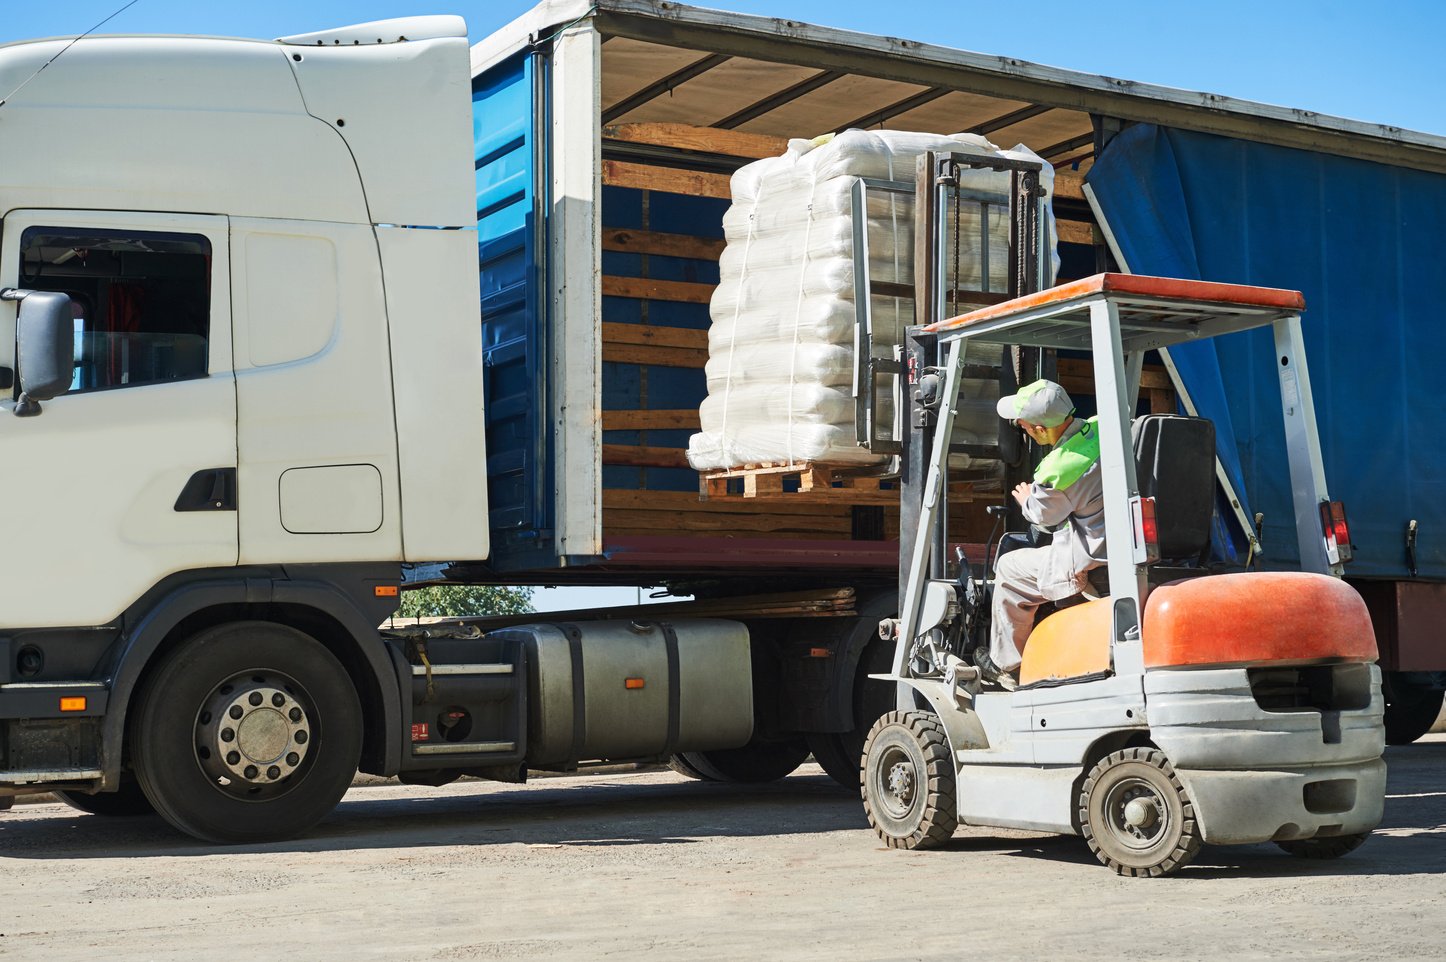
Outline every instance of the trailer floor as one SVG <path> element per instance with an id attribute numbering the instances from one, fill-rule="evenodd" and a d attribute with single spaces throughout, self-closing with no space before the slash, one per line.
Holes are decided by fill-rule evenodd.
<path id="1" fill-rule="evenodd" d="M 1205 849 L 1195 865 L 1171 880 L 1125 880 L 1097 865 L 1080 839 L 967 827 L 941 852 L 887 851 L 867 828 L 858 800 L 810 767 L 774 786 L 707 785 L 659 771 L 550 779 L 525 787 L 473 782 L 433 789 L 388 785 L 356 788 L 312 837 L 289 843 L 224 850 L 182 838 L 155 818 L 115 820 L 83 815 L 59 804 L 19 805 L 0 819 L 0 958 L 57 960 L 242 958 L 459 960 L 482 959 L 957 959 L 972 951 L 986 958 L 1363 959 L 1446 957 L 1446 735 L 1434 735 L 1413 746 L 1389 750 L 1389 797 L 1383 826 L 1359 851 L 1336 862 L 1296 861 L 1268 845 Z"/>

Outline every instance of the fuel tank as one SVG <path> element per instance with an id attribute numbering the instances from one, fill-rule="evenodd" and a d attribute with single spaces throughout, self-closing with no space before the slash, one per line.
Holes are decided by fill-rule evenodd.
<path id="1" fill-rule="evenodd" d="M 524 649 L 527 666 L 527 764 L 531 767 L 568 767 L 580 762 L 662 756 L 678 752 L 734 748 L 746 744 L 752 735 L 754 712 L 748 629 L 739 622 L 712 619 L 682 619 L 665 622 L 606 621 L 526 625 L 494 631 L 488 637 L 516 642 Z"/>

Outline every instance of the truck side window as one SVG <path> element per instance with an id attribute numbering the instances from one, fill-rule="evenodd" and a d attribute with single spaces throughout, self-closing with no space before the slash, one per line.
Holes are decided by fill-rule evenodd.
<path id="1" fill-rule="evenodd" d="M 89 391 L 202 377 L 207 375 L 211 246 L 205 237 L 194 234 L 32 226 L 22 234 L 21 287 L 69 294 L 75 323 L 75 374 L 72 391 Z"/>

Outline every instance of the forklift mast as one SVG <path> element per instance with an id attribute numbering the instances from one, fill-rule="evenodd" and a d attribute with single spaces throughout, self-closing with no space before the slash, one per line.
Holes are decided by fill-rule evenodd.
<path id="1" fill-rule="evenodd" d="M 1050 282 L 1045 189 L 1041 182 L 1042 163 L 958 153 L 925 152 L 917 159 L 915 212 L 915 325 L 906 332 L 898 409 L 907 413 L 900 437 L 900 611 L 911 569 L 944 382 L 936 335 L 921 333 L 926 326 L 967 311 L 1043 290 Z M 969 189 L 960 174 L 973 169 L 1010 173 L 1007 287 L 1003 290 L 991 290 L 989 255 L 990 200 Z M 996 445 L 951 444 L 951 452 L 1002 462 L 1004 493 L 1030 477 L 1038 451 L 1017 427 L 1001 420 Z M 1003 347 L 998 366 L 968 370 L 969 376 L 997 378 L 1001 394 L 1013 392 L 1019 385 L 1055 375 L 1055 353 L 1041 348 Z M 960 210 L 978 203 L 981 223 L 979 289 L 966 289 L 961 268 L 965 250 L 960 234 Z M 940 522 L 934 526 L 930 578 L 945 578 L 947 518 L 947 499 L 940 500 Z M 1025 523 L 1016 504 L 1004 497 L 1008 511 L 1007 530 L 1021 530 Z M 948 491 L 941 478 L 940 492 Z"/>

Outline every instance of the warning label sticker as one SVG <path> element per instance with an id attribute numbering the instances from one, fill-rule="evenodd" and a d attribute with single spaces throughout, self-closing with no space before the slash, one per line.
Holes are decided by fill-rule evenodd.
<path id="1" fill-rule="evenodd" d="M 416 742 L 427 741 L 429 738 L 429 727 L 427 723 L 414 723 L 411 727 L 411 741 Z"/>

